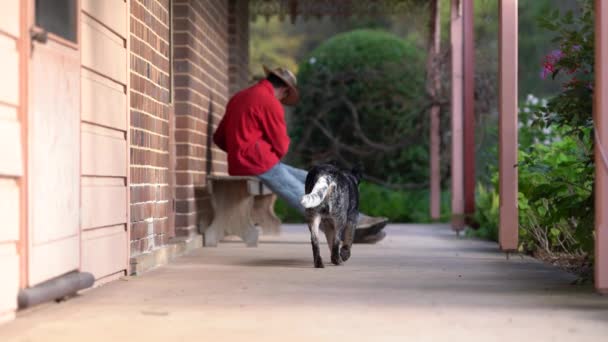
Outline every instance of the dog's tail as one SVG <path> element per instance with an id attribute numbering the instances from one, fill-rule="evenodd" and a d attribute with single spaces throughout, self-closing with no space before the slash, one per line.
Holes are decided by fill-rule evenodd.
<path id="1" fill-rule="evenodd" d="M 300 202 L 304 208 L 313 208 L 319 206 L 324 201 L 327 196 L 331 191 L 335 185 L 332 181 L 331 184 L 326 176 L 320 176 L 317 180 L 313 188 L 310 193 L 303 196 Z"/>

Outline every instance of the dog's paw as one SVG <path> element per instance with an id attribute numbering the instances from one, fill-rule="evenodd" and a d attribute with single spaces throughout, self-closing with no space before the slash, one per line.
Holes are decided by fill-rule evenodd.
<path id="1" fill-rule="evenodd" d="M 340 254 L 341 258 L 343 261 L 347 261 L 350 258 L 351 254 L 350 249 L 343 247 L 342 249 L 341 247 Z"/>
<path id="2" fill-rule="evenodd" d="M 314 263 L 314 267 L 317 268 L 324 268 L 324 264 L 322 260 L 316 260 Z"/>
<path id="3" fill-rule="evenodd" d="M 340 265 L 344 262 L 343 261 L 341 257 L 337 252 L 336 254 L 332 255 L 331 260 L 334 265 Z"/>

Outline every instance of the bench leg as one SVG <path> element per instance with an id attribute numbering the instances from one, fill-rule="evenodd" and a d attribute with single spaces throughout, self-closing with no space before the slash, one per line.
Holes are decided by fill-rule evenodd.
<path id="1" fill-rule="evenodd" d="M 247 247 L 257 247 L 258 244 L 259 232 L 256 226 L 253 225 L 246 228 L 246 230 L 242 232 L 240 236 L 243 241 L 245 242 Z"/>
<path id="2" fill-rule="evenodd" d="M 203 233 L 203 246 L 206 247 L 217 247 L 218 242 L 221 240 L 220 233 L 222 232 L 218 232 L 218 226 L 209 226 Z"/>
<path id="3" fill-rule="evenodd" d="M 247 181 L 216 181 L 213 185 L 212 203 L 214 211 L 214 218 L 212 224 L 204 231 L 205 242 L 205 246 L 217 246 L 217 244 L 224 236 L 231 235 L 236 235 L 242 238 L 249 248 L 257 246 L 258 236 L 258 232 L 251 219 L 253 203 L 253 196 L 248 193 Z"/>
<path id="4" fill-rule="evenodd" d="M 281 220 L 276 215 L 274 211 L 274 205 L 277 198 L 275 194 L 270 194 L 264 195 L 255 196 L 254 200 L 252 218 L 255 223 L 261 226 L 263 235 L 280 235 L 281 231 Z"/>

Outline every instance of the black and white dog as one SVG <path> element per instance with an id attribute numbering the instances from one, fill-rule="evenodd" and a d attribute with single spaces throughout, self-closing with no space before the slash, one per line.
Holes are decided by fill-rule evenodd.
<path id="1" fill-rule="evenodd" d="M 331 164 L 322 164 L 314 167 L 308 173 L 305 184 L 305 194 L 300 201 L 306 211 L 306 217 L 310 230 L 314 264 L 315 268 L 323 268 L 324 266 L 319 250 L 319 230 L 324 231 L 330 249 L 332 264 L 339 265 L 349 259 L 358 218 L 359 195 L 358 186 L 362 173 L 357 169 L 350 171 L 344 171 Z"/>

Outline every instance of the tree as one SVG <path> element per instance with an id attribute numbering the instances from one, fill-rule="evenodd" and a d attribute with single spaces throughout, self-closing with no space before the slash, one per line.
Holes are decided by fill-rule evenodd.
<path id="1" fill-rule="evenodd" d="M 363 164 L 366 178 L 377 183 L 403 188 L 424 187 L 428 185 L 428 136 L 420 132 L 428 132 L 428 119 L 425 115 L 431 104 L 424 87 L 424 55 L 412 42 L 378 30 L 356 30 L 333 37 L 314 50 L 300 67 L 298 76 L 301 93 L 301 100 L 293 117 L 291 133 L 296 143 L 290 159 L 306 166 L 314 161 L 335 160 L 346 166 L 358 163 Z"/>

